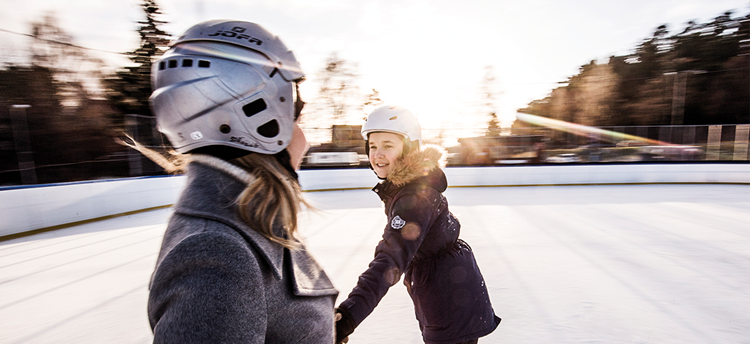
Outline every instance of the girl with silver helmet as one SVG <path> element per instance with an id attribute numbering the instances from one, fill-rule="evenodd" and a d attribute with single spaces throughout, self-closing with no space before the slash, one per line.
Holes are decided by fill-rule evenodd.
<path id="1" fill-rule="evenodd" d="M 388 290 L 404 276 L 403 281 L 412 300 L 424 343 L 476 343 L 478 339 L 494 331 L 501 320 L 494 313 L 484 281 L 471 249 L 467 243 L 459 238 L 460 224 L 450 211 L 443 193 L 447 187 L 447 179 L 441 168 L 444 164 L 444 152 L 440 147 L 422 144 L 420 125 L 415 115 L 404 107 L 386 105 L 375 110 L 367 117 L 362 130 L 371 167 L 382 181 L 373 188 L 384 203 L 388 220 L 382 238 L 375 250 L 375 256 L 367 270 L 361 274 L 355 287 L 337 309 L 341 319 L 336 322 L 337 342 L 343 342 L 374 309 Z"/>
<path id="2" fill-rule="evenodd" d="M 155 343 L 329 343 L 334 341 L 334 303 L 338 293 L 322 269 L 296 237 L 297 215 L 303 202 L 296 172 L 309 145 L 298 123 L 303 104 L 297 86 L 305 77 L 292 52 L 278 38 L 257 24 L 239 21 L 214 20 L 197 24 L 186 31 L 154 65 L 152 72 L 153 92 L 150 100 L 161 132 L 166 135 L 177 153 L 184 153 L 175 160 L 168 161 L 141 147 L 143 151 L 170 171 L 186 159 L 188 181 L 169 222 L 149 287 L 148 315 Z"/>

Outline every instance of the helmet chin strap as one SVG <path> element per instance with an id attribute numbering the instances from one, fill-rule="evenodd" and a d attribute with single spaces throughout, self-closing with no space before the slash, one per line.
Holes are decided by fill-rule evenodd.
<path id="1" fill-rule="evenodd" d="M 263 154 L 261 153 L 254 153 L 242 149 L 231 147 L 216 145 L 212 146 L 206 146 L 194 149 L 189 152 L 191 154 L 200 154 L 209 155 L 227 161 L 239 158 L 249 154 Z M 291 163 L 291 158 L 286 148 L 278 153 L 272 155 L 297 183 L 299 183 L 298 176 Z"/>
<path id="2" fill-rule="evenodd" d="M 213 156 L 226 161 L 229 161 L 252 153 L 252 152 L 242 149 L 232 147 L 217 145 L 210 145 L 212 146 L 207 146 L 196 148 L 187 153 L 194 154 L 201 154 Z"/>
<path id="3" fill-rule="evenodd" d="M 299 184 L 299 177 L 297 173 L 291 163 L 291 157 L 286 148 L 280 152 L 273 155 L 283 168 L 284 167 L 293 179 L 295 181 Z"/>

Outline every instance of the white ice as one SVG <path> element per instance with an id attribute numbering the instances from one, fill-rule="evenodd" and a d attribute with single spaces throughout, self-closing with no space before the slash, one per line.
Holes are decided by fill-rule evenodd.
<path id="1" fill-rule="evenodd" d="M 481 188 L 451 188 L 446 192 L 451 210 L 463 224 L 461 236 L 472 246 L 485 278 L 496 313 L 504 319 L 497 330 L 479 343 L 750 343 L 750 185 L 633 185 L 629 186 L 585 186 Z M 147 285 L 171 209 L 165 209 L 96 222 L 0 243 L 0 343 L 148 343 L 152 339 L 146 316 Z M 303 213 L 301 234 L 340 292 L 339 301 L 343 300 L 369 262 L 385 225 L 385 216 L 377 196 L 368 190 L 305 193 L 320 211 Z M 409 296 L 401 284 L 397 284 L 351 337 L 350 343 L 422 343 Z"/>

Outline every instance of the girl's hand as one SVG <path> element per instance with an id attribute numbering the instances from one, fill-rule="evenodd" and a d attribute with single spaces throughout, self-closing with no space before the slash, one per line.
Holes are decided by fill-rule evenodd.
<path id="1" fill-rule="evenodd" d="M 337 311 L 335 314 L 334 318 L 335 322 L 336 322 L 340 321 L 343 317 L 343 315 L 339 312 Z M 348 336 L 336 342 L 336 344 L 347 343 L 348 343 Z"/>

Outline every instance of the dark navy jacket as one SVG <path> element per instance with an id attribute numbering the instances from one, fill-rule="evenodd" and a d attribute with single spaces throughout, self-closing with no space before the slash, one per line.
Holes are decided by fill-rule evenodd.
<path id="1" fill-rule="evenodd" d="M 482 337 L 492 332 L 501 321 L 494 314 L 483 278 L 469 246 L 459 238 L 460 222 L 448 211 L 447 199 L 441 194 L 447 189 L 447 179 L 438 164 L 443 152 L 433 147 L 427 147 L 422 150 L 413 152 L 399 161 L 388 178 L 373 189 L 384 203 L 388 222 L 381 241 L 376 247 L 375 256 L 369 267 L 359 278 L 357 285 L 338 309 L 345 318 L 337 323 L 337 337 L 341 338 L 351 333 L 374 309 L 391 286 L 397 283 L 403 274 L 405 284 L 414 304 L 416 315 L 425 343 L 455 343 Z"/>

